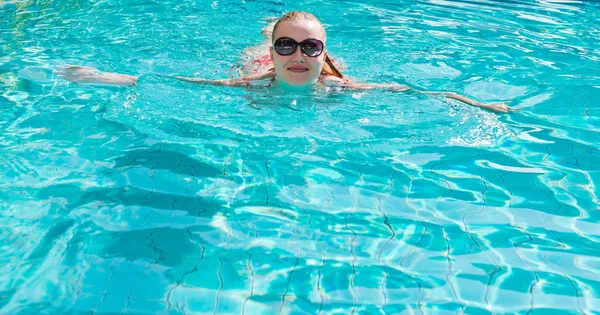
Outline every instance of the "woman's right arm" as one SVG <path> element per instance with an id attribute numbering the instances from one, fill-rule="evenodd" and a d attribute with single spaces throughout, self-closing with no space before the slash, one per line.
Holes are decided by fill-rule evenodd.
<path id="1" fill-rule="evenodd" d="M 181 76 L 175 77 L 178 79 L 187 82 L 202 84 L 206 84 L 220 86 L 228 86 L 237 87 L 246 86 L 250 86 L 249 81 L 257 80 L 261 80 L 274 77 L 275 74 L 273 69 L 269 69 L 271 70 L 261 73 L 254 74 L 243 76 L 242 78 L 234 79 L 208 80 L 208 79 L 185 77 Z"/>
<path id="2" fill-rule="evenodd" d="M 95 68 L 79 66 L 67 66 L 65 67 L 57 67 L 58 70 L 54 71 L 58 76 L 68 81 L 82 83 L 121 86 L 136 86 L 138 77 L 123 74 L 103 72 Z M 194 78 L 178 76 L 177 79 L 188 82 L 221 86 L 250 86 L 249 81 L 254 80 L 261 80 L 266 78 L 270 78 L 274 76 L 274 70 L 270 70 L 266 72 L 244 76 L 243 78 L 235 79 L 210 80 L 199 78 Z"/>
<path id="3" fill-rule="evenodd" d="M 123 74 L 103 72 L 95 68 L 78 66 L 66 66 L 64 67 L 57 67 L 58 70 L 54 71 L 58 76 L 68 81 L 75 82 L 93 84 L 97 84 L 121 86 L 133 86 L 137 85 L 137 77 Z"/>
<path id="4" fill-rule="evenodd" d="M 219 86 L 234 86 L 232 87 L 241 86 L 248 86 L 249 84 L 247 80 L 241 79 L 231 79 L 211 80 L 199 78 L 195 78 L 178 76 L 176 78 L 182 81 L 193 83 L 201 84 L 205 84 Z"/>

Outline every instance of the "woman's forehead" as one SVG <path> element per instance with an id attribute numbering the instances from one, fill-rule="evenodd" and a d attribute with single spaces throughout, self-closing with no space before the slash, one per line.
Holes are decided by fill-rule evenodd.
<path id="1" fill-rule="evenodd" d="M 324 41 L 325 37 L 325 32 L 323 27 L 320 23 L 316 21 L 306 20 L 298 20 L 296 21 L 284 21 L 278 25 L 274 38 L 284 37 L 290 37 L 298 41 L 301 41 L 307 38 L 316 38 Z"/>

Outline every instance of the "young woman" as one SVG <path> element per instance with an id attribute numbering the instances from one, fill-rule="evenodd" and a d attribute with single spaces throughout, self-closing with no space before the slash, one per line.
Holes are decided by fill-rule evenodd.
<path id="1" fill-rule="evenodd" d="M 328 55 L 326 48 L 326 33 L 323 26 L 315 16 L 306 12 L 293 11 L 286 14 L 277 20 L 272 29 L 264 29 L 265 41 L 264 54 L 255 56 L 242 68 L 251 72 L 243 75 L 238 79 L 209 80 L 198 78 L 176 77 L 181 80 L 194 83 L 240 87 L 251 86 L 258 81 L 268 81 L 267 87 L 282 86 L 293 86 L 298 87 L 319 84 L 338 86 L 343 89 L 362 90 L 383 89 L 401 92 L 411 90 L 408 86 L 397 84 L 358 83 L 345 78 Z M 68 66 L 56 71 L 58 75 L 69 81 L 85 83 L 91 83 L 115 85 L 137 85 L 137 77 L 121 74 L 100 72 L 98 69 L 78 66 Z M 419 92 L 431 94 L 440 94 L 448 98 L 496 112 L 508 112 L 513 111 L 504 103 L 482 103 L 454 93 L 442 92 Z"/>

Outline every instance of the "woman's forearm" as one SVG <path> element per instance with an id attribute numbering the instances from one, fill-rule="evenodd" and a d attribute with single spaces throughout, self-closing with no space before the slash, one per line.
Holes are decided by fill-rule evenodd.
<path id="1" fill-rule="evenodd" d="M 491 103 L 483 103 L 458 94 L 453 92 L 443 92 L 439 93 L 443 95 L 447 98 L 456 100 L 465 104 L 486 109 L 494 112 L 501 113 L 509 113 L 516 111 L 512 108 L 508 107 L 505 103 L 501 102 Z M 436 93 L 435 91 L 431 94 Z"/>
<path id="2" fill-rule="evenodd" d="M 514 112 L 515 110 L 509 107 L 504 103 L 500 102 L 496 103 L 483 103 L 453 92 L 438 92 L 418 91 L 414 91 L 418 93 L 437 95 L 442 95 L 447 98 L 459 101 L 468 105 L 483 108 L 495 112 L 501 113 Z M 357 83 L 351 82 L 344 85 L 346 88 L 356 90 L 368 90 L 381 89 L 402 92 L 411 90 L 411 88 L 407 86 L 393 83 L 391 84 L 363 83 Z"/>
<path id="3" fill-rule="evenodd" d="M 128 86 L 137 85 L 137 77 L 123 74 L 104 72 L 92 67 L 74 66 L 58 66 L 54 72 L 60 77 L 68 81 L 81 83 L 94 84 L 99 84 L 121 86 Z"/>

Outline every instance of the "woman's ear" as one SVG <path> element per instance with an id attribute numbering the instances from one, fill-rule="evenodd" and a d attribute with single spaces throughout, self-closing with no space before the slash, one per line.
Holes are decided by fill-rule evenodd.
<path id="1" fill-rule="evenodd" d="M 269 46 L 270 58 L 272 61 L 273 59 L 273 50 L 274 50 L 272 46 L 270 48 Z"/>

